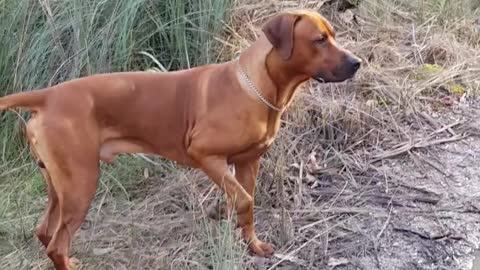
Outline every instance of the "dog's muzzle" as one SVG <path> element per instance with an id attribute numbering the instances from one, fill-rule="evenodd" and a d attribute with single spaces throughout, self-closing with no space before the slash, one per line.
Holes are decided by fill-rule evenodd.
<path id="1" fill-rule="evenodd" d="M 321 72 L 317 73 L 313 78 L 320 83 L 341 82 L 353 78 L 356 73 L 361 66 L 361 60 L 353 55 L 346 55 L 341 65 L 337 67 L 329 73 L 325 73 Z"/>
<path id="2" fill-rule="evenodd" d="M 362 60 L 357 57 L 349 55 L 345 61 L 346 63 L 347 73 L 348 73 L 352 74 L 351 75 L 352 78 L 358 70 L 361 66 L 361 61 Z"/>

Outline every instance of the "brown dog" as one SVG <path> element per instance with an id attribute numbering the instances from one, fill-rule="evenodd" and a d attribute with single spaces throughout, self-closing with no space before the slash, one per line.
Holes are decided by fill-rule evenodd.
<path id="1" fill-rule="evenodd" d="M 69 250 L 75 232 L 81 224 L 94 197 L 99 174 L 99 160 L 112 163 L 118 153 L 138 153 L 157 154 L 186 165 L 202 169 L 227 195 L 238 216 L 237 220 L 250 249 L 260 257 L 273 254 L 272 246 L 259 240 L 254 231 L 253 199 L 260 158 L 270 146 L 278 131 L 282 113 L 291 101 L 298 86 L 310 78 L 325 82 L 339 82 L 352 77 L 360 66 L 360 60 L 349 52 L 336 46 L 334 30 L 323 17 L 313 11 L 297 11 L 279 14 L 267 22 L 263 29 L 264 35 L 243 53 L 238 60 L 169 73 L 132 72 L 97 75 L 73 80 L 46 89 L 16 94 L 0 98 L 0 109 L 23 107 L 34 112 L 27 124 L 27 136 L 48 185 L 48 206 L 43 220 L 36 230 L 36 234 L 45 247 L 57 270 L 70 269 Z M 236 176 L 227 169 L 230 163 L 235 165 Z"/>

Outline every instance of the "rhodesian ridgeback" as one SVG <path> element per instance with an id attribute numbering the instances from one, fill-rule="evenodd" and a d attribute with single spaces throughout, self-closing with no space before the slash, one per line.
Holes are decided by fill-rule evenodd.
<path id="1" fill-rule="evenodd" d="M 253 199 L 260 158 L 270 147 L 279 129 L 281 116 L 292 100 L 299 85 L 311 78 L 323 82 L 339 82 L 353 77 L 360 66 L 361 60 L 336 44 L 334 31 L 329 23 L 317 12 L 302 10 L 277 14 L 263 26 L 260 38 L 242 53 L 238 59 L 224 63 L 165 73 L 141 72 L 123 72 L 89 76 L 65 82 L 49 88 L 0 97 L 0 110 L 19 107 L 30 110 L 32 114 L 25 128 L 32 152 L 48 185 L 48 204 L 43 220 L 36 228 L 36 233 L 57 270 L 71 269 L 72 263 L 68 256 L 74 234 L 82 223 L 95 194 L 98 182 L 100 161 L 112 163 L 117 155 L 123 153 L 142 153 L 159 155 L 185 165 L 203 170 L 210 179 L 227 194 L 229 205 L 236 211 L 238 225 L 251 251 L 258 256 L 270 256 L 273 252 L 273 246 L 256 238 L 254 227 Z M 228 168 L 232 163 L 235 167 L 235 176 Z"/>

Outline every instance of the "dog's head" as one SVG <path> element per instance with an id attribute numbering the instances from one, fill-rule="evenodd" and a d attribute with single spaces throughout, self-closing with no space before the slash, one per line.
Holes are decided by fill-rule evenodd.
<path id="1" fill-rule="evenodd" d="M 350 52 L 338 46 L 335 41 L 335 33 L 329 22 L 318 13 L 311 11 L 302 10 L 293 12 L 284 13 L 277 15 L 268 21 L 262 29 L 268 39 L 274 48 L 274 52 L 284 61 L 297 72 L 321 82 L 340 82 L 353 77 L 361 65 L 361 60 Z"/>

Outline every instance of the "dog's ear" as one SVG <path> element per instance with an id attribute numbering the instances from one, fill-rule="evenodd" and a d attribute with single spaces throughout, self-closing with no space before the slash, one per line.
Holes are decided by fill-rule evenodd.
<path id="1" fill-rule="evenodd" d="M 300 15 L 286 13 L 278 15 L 271 19 L 263 26 L 262 30 L 265 34 L 267 38 L 273 46 L 280 54 L 284 60 L 288 60 L 290 58 L 293 51 L 294 43 L 294 30 L 296 22 L 300 19 Z"/>

